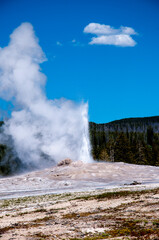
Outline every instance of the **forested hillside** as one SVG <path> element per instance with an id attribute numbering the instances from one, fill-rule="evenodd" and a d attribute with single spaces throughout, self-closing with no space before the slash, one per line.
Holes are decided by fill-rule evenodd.
<path id="1" fill-rule="evenodd" d="M 159 164 L 159 116 L 154 117 L 132 118 L 119 120 L 104 124 L 97 124 L 90 121 L 90 135 L 92 147 L 92 154 L 94 159 L 106 161 L 113 161 L 118 162 L 120 161 L 129 163 L 140 164 L 146 164 L 158 166 Z"/>

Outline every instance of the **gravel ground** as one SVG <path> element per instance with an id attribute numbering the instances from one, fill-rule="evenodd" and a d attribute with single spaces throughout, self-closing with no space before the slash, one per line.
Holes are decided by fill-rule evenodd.
<path id="1" fill-rule="evenodd" d="M 30 240 L 58 239 L 75 240 L 83 239 L 87 240 L 104 239 L 151 239 L 155 240 L 159 239 L 159 168 L 148 166 L 140 166 L 121 163 L 95 163 L 85 164 L 79 161 L 66 166 L 56 166 L 51 168 L 7 178 L 0 178 L 0 238 L 6 240 L 12 239 L 21 240 L 25 239 Z"/>
<path id="2" fill-rule="evenodd" d="M 129 190 L 119 191 L 116 188 L 116 191 L 105 191 L 101 190 L 90 192 L 53 195 L 48 195 L 10 199 L 0 201 L 0 238 L 4 240 L 14 239 L 18 240 L 49 239 L 70 239 L 74 240 L 83 239 L 87 240 L 104 239 L 159 239 L 159 189 L 136 191 L 127 191 Z"/>

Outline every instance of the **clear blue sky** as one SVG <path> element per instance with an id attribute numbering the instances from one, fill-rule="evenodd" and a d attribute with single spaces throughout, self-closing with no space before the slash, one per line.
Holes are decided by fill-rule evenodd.
<path id="1" fill-rule="evenodd" d="M 69 0 L 0 0 L 0 47 L 7 46 L 11 32 L 23 22 L 30 22 L 33 26 L 43 50 L 46 54 L 48 61 L 41 65 L 42 70 L 47 76 L 46 95 L 51 99 L 63 97 L 74 100 L 78 102 L 82 100 L 89 102 L 89 116 L 90 120 L 98 123 L 107 122 L 118 119 L 130 117 L 138 117 L 159 115 L 159 30 L 159 1 L 155 0 Z M 119 46 L 98 44 L 89 44 L 94 35 L 82 32 L 89 23 L 95 23 L 109 25 L 117 30 L 122 26 L 133 28 L 138 34 L 130 36 L 138 43 L 134 46 L 123 47 Z M 1 108 L 5 108 L 5 104 L 1 102 Z"/>

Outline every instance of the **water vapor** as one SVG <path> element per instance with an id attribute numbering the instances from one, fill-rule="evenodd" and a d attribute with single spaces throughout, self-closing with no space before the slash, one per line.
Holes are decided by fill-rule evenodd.
<path id="1" fill-rule="evenodd" d="M 4 134 L 3 139 L 7 139 L 7 136 L 10 136 L 16 153 L 18 157 L 25 165 L 38 167 L 42 166 L 46 166 L 46 159 L 52 163 L 56 163 L 65 158 L 70 158 L 75 161 L 80 160 L 87 162 L 91 161 L 88 128 L 88 104 L 86 103 L 77 104 L 69 100 L 64 99 L 54 100 L 48 100 L 43 90 L 46 82 L 46 76 L 40 71 L 40 64 L 46 60 L 45 55 L 42 50 L 36 37 L 32 25 L 29 23 L 23 23 L 10 35 L 10 42 L 8 46 L 0 49 L 0 97 L 7 101 L 11 101 L 19 110 L 11 112 L 11 118 L 4 124 Z"/>

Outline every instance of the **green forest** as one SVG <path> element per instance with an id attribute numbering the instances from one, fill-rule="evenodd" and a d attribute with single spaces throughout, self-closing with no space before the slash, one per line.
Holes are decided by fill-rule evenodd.
<path id="1" fill-rule="evenodd" d="M 91 147 L 92 155 L 95 160 L 100 161 L 122 162 L 134 164 L 142 164 L 146 165 L 159 166 L 159 116 L 154 117 L 136 118 L 123 119 L 111 122 L 110 123 L 98 124 L 91 122 L 89 124 L 90 137 L 91 143 Z M 20 160 L 16 155 L 14 149 L 10 147 L 10 144 L 0 144 L 0 176 L 10 175 L 18 172 L 21 168 L 25 168 Z M 3 131 L 3 123 L 1 120 L 0 125 L 0 136 Z"/>
<path id="2" fill-rule="evenodd" d="M 92 154 L 93 158 L 97 160 L 119 162 L 124 162 L 134 164 L 141 164 L 148 165 L 159 166 L 159 117 L 136 118 L 132 118 L 119 120 L 104 124 L 97 124 L 90 121 L 90 136 L 92 148 Z"/>

